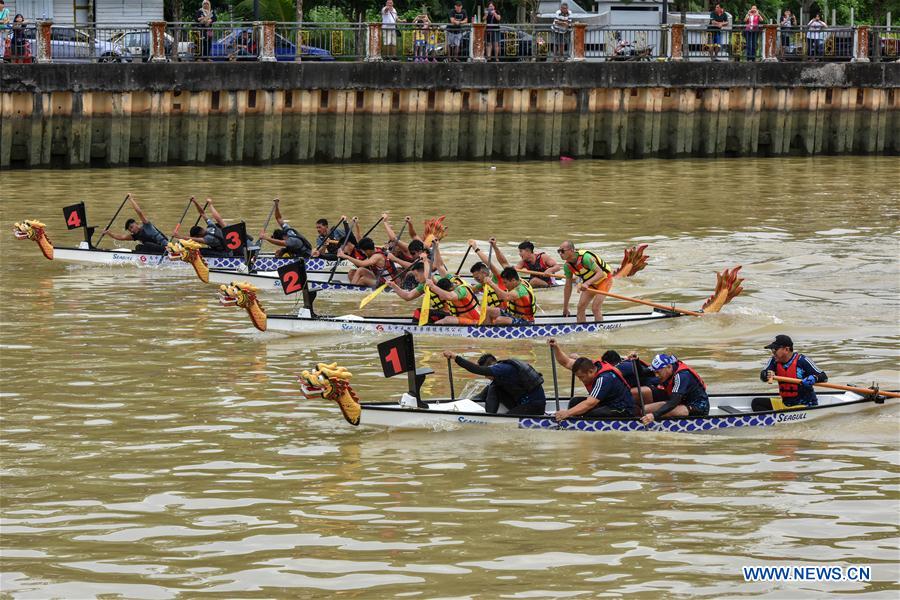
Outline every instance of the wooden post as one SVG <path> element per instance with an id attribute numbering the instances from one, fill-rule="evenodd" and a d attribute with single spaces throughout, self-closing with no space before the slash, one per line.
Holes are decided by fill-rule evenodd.
<path id="1" fill-rule="evenodd" d="M 778 26 L 775 24 L 765 24 L 763 27 L 764 34 L 763 47 L 763 62 L 777 62 L 777 36 Z"/>
<path id="2" fill-rule="evenodd" d="M 51 29 L 53 22 L 52 20 L 45 20 L 37 22 L 36 43 L 35 54 L 37 63 L 49 63 L 52 61 L 51 40 Z"/>
<path id="3" fill-rule="evenodd" d="M 254 28 L 258 35 L 259 55 L 258 60 L 262 62 L 276 62 L 275 47 L 275 21 L 266 21 L 264 22 L 254 22 Z M 299 46 L 296 52 L 300 52 Z"/>
<path id="4" fill-rule="evenodd" d="M 585 60 L 585 38 L 586 24 L 582 22 L 573 23 L 571 52 L 568 61 L 580 62 Z"/>
<path id="5" fill-rule="evenodd" d="M 854 49 L 854 55 L 851 62 L 869 62 L 870 60 L 868 56 L 869 32 L 869 27 L 865 25 L 861 25 L 855 29 L 856 39 L 856 43 Z"/>
<path id="6" fill-rule="evenodd" d="M 382 40 L 382 23 L 378 22 L 368 24 L 367 47 L 365 61 L 368 62 L 378 62 L 383 60 L 381 52 Z"/>
<path id="7" fill-rule="evenodd" d="M 485 35 L 486 25 L 483 23 L 472 23 L 472 58 L 473 62 L 486 62 L 485 55 Z"/>
<path id="8" fill-rule="evenodd" d="M 150 51 L 149 58 L 150 62 L 165 62 L 167 59 L 165 47 L 165 37 L 166 21 L 153 21 L 149 23 L 150 27 Z"/>
<path id="9" fill-rule="evenodd" d="M 671 54 L 668 60 L 675 61 L 683 61 L 683 56 L 684 32 L 685 26 L 683 23 L 675 23 L 671 25 Z"/>

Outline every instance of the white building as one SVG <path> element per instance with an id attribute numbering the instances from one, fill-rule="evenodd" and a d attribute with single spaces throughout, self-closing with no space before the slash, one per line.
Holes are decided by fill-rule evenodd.
<path id="1" fill-rule="evenodd" d="M 164 0 L 6 0 L 5 4 L 13 15 L 21 13 L 29 23 L 42 19 L 52 19 L 55 25 L 83 26 L 95 23 L 99 25 L 134 24 L 145 24 L 151 21 L 163 20 Z"/>

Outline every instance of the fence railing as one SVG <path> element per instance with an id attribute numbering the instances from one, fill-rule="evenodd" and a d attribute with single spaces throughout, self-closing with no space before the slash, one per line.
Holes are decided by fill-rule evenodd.
<path id="1" fill-rule="evenodd" d="M 625 61 L 665 60 L 800 61 L 897 60 L 900 49 L 900 32 L 886 27 L 782 27 L 766 24 L 753 31 L 738 27 L 716 30 L 704 25 L 618 26 L 589 27 L 577 22 L 568 31 L 556 31 L 548 24 L 503 24 L 498 27 L 475 24 L 455 27 L 444 23 L 401 23 L 386 27 L 379 23 L 316 23 L 218 22 L 206 27 L 193 23 L 154 23 L 109 26 L 63 27 L 44 21 L 15 30 L 4 29 L 0 38 L 4 58 L 16 62 L 271 61 L 334 61 L 393 60 L 415 62 L 459 61 L 542 61 L 565 60 Z"/>

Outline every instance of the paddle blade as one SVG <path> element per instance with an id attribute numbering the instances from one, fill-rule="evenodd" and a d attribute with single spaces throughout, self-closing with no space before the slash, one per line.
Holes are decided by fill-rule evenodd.
<path id="1" fill-rule="evenodd" d="M 365 307 L 369 303 L 382 292 L 383 292 L 387 285 L 386 283 L 378 287 L 375 291 L 371 293 L 361 300 L 359 307 L 361 309 Z"/>
<path id="2" fill-rule="evenodd" d="M 420 309 L 420 313 L 418 325 L 422 326 L 426 325 L 429 321 L 430 313 L 430 308 L 431 292 L 430 288 L 426 285 L 423 296 L 423 300 L 422 305 Z"/>
<path id="3" fill-rule="evenodd" d="M 486 317 L 488 308 L 488 294 L 492 289 L 490 285 L 486 283 L 483 286 L 482 294 L 482 299 L 480 312 L 480 316 L 478 321 L 478 325 L 482 325 Z"/>
<path id="4" fill-rule="evenodd" d="M 740 265 L 732 269 L 725 269 L 721 272 L 716 274 L 717 280 L 715 291 L 704 303 L 700 309 L 705 313 L 717 313 L 728 303 L 743 291 L 742 283 L 745 279 L 737 277 L 741 267 Z"/>

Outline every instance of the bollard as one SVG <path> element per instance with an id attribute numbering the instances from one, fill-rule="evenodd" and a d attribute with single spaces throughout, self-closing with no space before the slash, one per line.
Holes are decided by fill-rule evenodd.
<path id="1" fill-rule="evenodd" d="M 683 49 L 685 25 L 682 23 L 675 23 L 671 25 L 671 54 L 668 60 L 675 61 L 683 61 Z"/>
<path id="2" fill-rule="evenodd" d="M 571 51 L 568 61 L 579 62 L 585 60 L 585 38 L 586 24 L 582 22 L 573 23 Z"/>
<path id="3" fill-rule="evenodd" d="M 855 33 L 856 39 L 856 43 L 854 47 L 854 55 L 851 62 L 869 62 L 870 60 L 868 56 L 869 32 L 869 27 L 864 25 L 863 25 L 856 28 Z"/>
<path id="4" fill-rule="evenodd" d="M 53 22 L 52 20 L 43 20 L 37 22 L 36 42 L 36 46 L 34 54 L 36 58 L 36 63 L 49 63 L 52 61 L 51 40 L 51 29 Z"/>
<path id="5" fill-rule="evenodd" d="M 483 23 L 472 23 L 471 46 L 471 54 L 473 62 L 486 62 L 485 55 L 485 35 L 486 25 Z"/>
<path id="6" fill-rule="evenodd" d="M 763 52 L 763 62 L 777 62 L 777 44 L 778 26 L 775 24 L 766 24 L 762 26 L 764 31 Z"/>
<path id="7" fill-rule="evenodd" d="M 382 22 L 368 23 L 367 44 L 365 62 L 378 62 L 383 60 L 381 52 L 382 40 Z"/>
<path id="8" fill-rule="evenodd" d="M 165 46 L 165 37 L 166 21 L 153 21 L 149 23 L 150 27 L 150 47 L 149 62 L 163 62 L 167 61 Z M 177 46 L 176 51 L 177 54 Z"/>
<path id="9" fill-rule="evenodd" d="M 265 21 L 263 22 L 254 22 L 254 33 L 259 41 L 259 51 L 258 60 L 261 62 L 276 62 L 275 49 L 275 21 Z M 297 52 L 301 51 L 298 47 Z"/>

